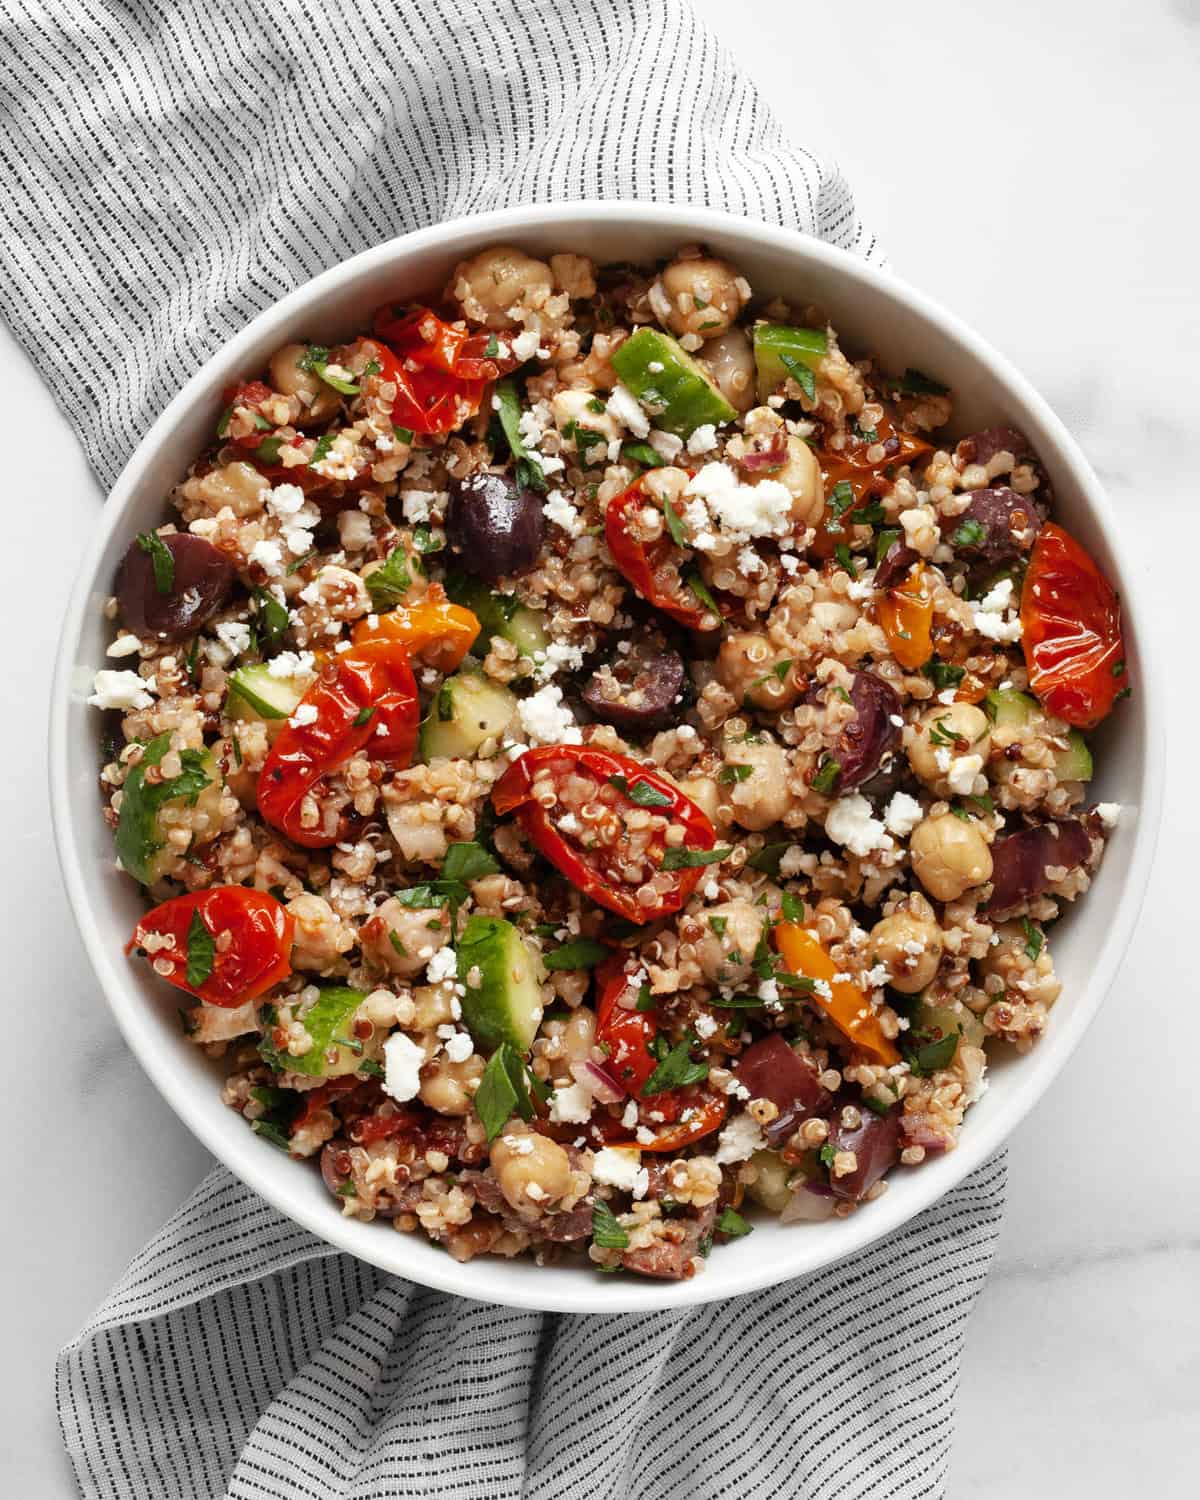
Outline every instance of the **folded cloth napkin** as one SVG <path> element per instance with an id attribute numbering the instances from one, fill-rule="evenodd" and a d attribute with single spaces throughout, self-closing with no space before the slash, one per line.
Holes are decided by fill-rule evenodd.
<path id="1" fill-rule="evenodd" d="M 76 428 L 100 479 L 111 482 L 154 415 L 198 365 L 252 315 L 326 266 L 393 235 L 455 215 L 537 200 L 606 196 L 702 202 L 793 227 L 879 260 L 840 175 L 784 138 L 768 110 L 679 0 L 416 0 L 1 0 L 0 308 Z M 407 1284 L 340 1254 L 281 1217 L 223 1170 L 216 1170 L 133 1264 L 103 1307 L 58 1360 L 58 1402 L 64 1438 L 86 1497 L 358 1500 L 386 1496 L 522 1500 L 917 1497 L 943 1493 L 963 1332 L 998 1236 L 1005 1172 L 999 1159 L 889 1240 L 815 1276 L 722 1304 L 646 1315 L 556 1316 L 476 1304 Z"/>

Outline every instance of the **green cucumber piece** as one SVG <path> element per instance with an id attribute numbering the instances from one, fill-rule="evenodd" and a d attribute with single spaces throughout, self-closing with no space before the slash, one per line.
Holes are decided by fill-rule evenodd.
<path id="1" fill-rule="evenodd" d="M 180 753 L 183 768 L 180 775 L 167 781 L 147 782 L 146 773 L 151 767 L 158 766 L 170 748 L 170 734 L 160 735 L 149 743 L 139 764 L 129 773 L 124 784 L 115 837 L 116 851 L 123 870 L 147 886 L 162 878 L 180 856 L 167 845 L 167 831 L 162 822 L 162 814 L 171 803 L 201 808 L 209 817 L 212 838 L 219 829 L 222 777 L 209 750 L 188 749 Z"/>
<path id="2" fill-rule="evenodd" d="M 644 326 L 618 347 L 611 357 L 611 362 L 625 387 L 653 414 L 655 427 L 685 438 L 699 427 L 710 424 L 721 425 L 734 420 L 736 413 L 704 369 L 670 335 Z"/>
<path id="3" fill-rule="evenodd" d="M 516 713 L 518 699 L 507 688 L 486 678 L 481 672 L 465 671 L 446 679 L 435 697 L 428 714 L 421 724 L 419 741 L 421 758 L 426 762 L 439 758 L 474 758 L 488 739 L 495 740 L 498 748 L 499 738 Z"/>
<path id="4" fill-rule="evenodd" d="M 815 374 L 828 349 L 827 337 L 823 331 L 763 323 L 755 326 L 753 333 L 753 347 L 758 376 L 758 399 L 764 402 L 779 389 L 793 371 L 789 368 L 788 361 L 798 362 Z"/>
<path id="5" fill-rule="evenodd" d="M 986 700 L 986 708 L 996 727 L 1028 727 L 1044 717 L 1042 708 L 1034 697 L 1014 689 L 999 689 L 988 692 Z M 1055 773 L 1059 781 L 1090 781 L 1093 775 L 1093 763 L 1091 753 L 1082 734 L 1077 729 L 1070 729 L 1067 734 L 1068 746 L 1056 755 L 1054 763 Z"/>
<path id="6" fill-rule="evenodd" d="M 786 1164 L 777 1152 L 763 1149 L 753 1153 L 749 1162 L 756 1170 L 755 1180 L 747 1185 L 746 1193 L 769 1212 L 778 1213 L 786 1207 L 792 1196 L 792 1189 L 789 1182 L 794 1169 Z"/>
<path id="7" fill-rule="evenodd" d="M 260 1044 L 259 1051 L 265 1062 L 276 1072 L 291 1072 L 313 1077 L 333 1077 L 357 1072 L 363 1063 L 363 1045 L 349 1046 L 336 1039 L 347 1037 L 346 1026 L 366 997 L 365 992 L 345 986 L 327 986 L 322 989 L 319 998 L 300 1020 L 312 1040 L 314 1046 L 300 1057 L 277 1049 L 268 1033 Z"/>
<path id="8" fill-rule="evenodd" d="M 918 999 L 911 1015 L 911 1029 L 907 1036 L 919 1035 L 932 1039 L 943 1038 L 957 1032 L 961 1040 L 972 1046 L 981 1046 L 985 1034 L 982 1021 L 960 1001 L 950 1001 L 940 1004 L 929 1001 L 923 993 Z M 943 1066 L 951 1065 L 948 1060 Z"/>
<path id="9" fill-rule="evenodd" d="M 524 1055 L 529 1051 L 542 1019 L 542 964 L 513 924 L 500 918 L 477 914 L 470 916 L 457 947 L 457 970 L 459 982 L 466 988 L 462 1001 L 463 1020 L 477 1047 L 490 1053 L 506 1041 Z"/>
<path id="10" fill-rule="evenodd" d="M 308 684 L 293 677 L 272 676 L 265 662 L 241 666 L 228 677 L 225 712 L 228 717 L 244 721 L 263 721 L 276 730 L 291 716 L 307 689 Z"/>
<path id="11" fill-rule="evenodd" d="M 493 636 L 499 636 L 514 643 L 522 655 L 531 658 L 546 651 L 549 640 L 542 623 L 542 612 L 532 610 L 521 604 L 515 596 L 495 593 L 481 580 L 462 573 L 447 576 L 444 587 L 451 601 L 471 610 L 481 623 L 481 638 L 489 642 Z"/>

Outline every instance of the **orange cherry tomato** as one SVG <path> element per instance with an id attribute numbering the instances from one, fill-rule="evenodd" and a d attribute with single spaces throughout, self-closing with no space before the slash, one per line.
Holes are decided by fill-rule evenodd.
<path id="1" fill-rule="evenodd" d="M 681 625 L 697 631 L 717 623 L 681 577 L 685 554 L 671 539 L 667 531 L 649 543 L 638 536 L 641 511 L 647 507 L 658 509 L 657 505 L 645 494 L 642 478 L 609 501 L 605 516 L 606 540 L 616 566 L 640 596 Z"/>
<path id="2" fill-rule="evenodd" d="M 447 601 L 440 585 L 432 585 L 425 599 L 412 606 L 400 606 L 376 617 L 373 625 L 365 618 L 354 628 L 353 637 L 356 648 L 375 642 L 386 642 L 402 645 L 411 656 L 419 655 L 431 646 L 437 648 L 421 658 L 438 671 L 448 673 L 458 667 L 480 633 L 480 622 L 471 610 Z"/>
<path id="3" fill-rule="evenodd" d="M 1096 726 L 1110 711 L 1127 683 L 1119 601 L 1117 595 L 1087 551 L 1060 526 L 1047 522 L 1037 535 L 1024 583 L 1021 601 L 1022 642 L 1031 689 L 1050 713 L 1083 730 Z"/>
<path id="4" fill-rule="evenodd" d="M 169 899 L 145 914 L 137 924 L 127 949 L 142 948 L 162 978 L 205 1002 L 223 1008 L 233 1008 L 264 993 L 290 974 L 294 919 L 280 902 L 266 893 L 239 886 L 219 886 Z M 172 969 L 162 974 L 158 965 L 165 960 Z M 195 977 L 197 982 L 188 982 L 189 960 Z"/>
<path id="5" fill-rule="evenodd" d="M 887 637 L 893 654 L 901 665 L 909 670 L 919 669 L 933 654 L 932 635 L 933 601 L 924 563 L 918 560 L 902 582 L 884 591 L 876 605 L 877 618 Z"/>
<path id="6" fill-rule="evenodd" d="M 341 836 L 340 830 L 327 831 L 320 819 L 315 827 L 304 821 L 303 805 L 321 782 L 363 748 L 370 757 L 404 767 L 410 763 L 418 735 L 419 705 L 416 687 L 405 647 L 389 641 L 377 641 L 331 659 L 274 741 L 259 778 L 256 803 L 264 820 L 306 848 L 328 847 Z M 310 722 L 295 722 L 301 709 L 317 710 Z"/>
<path id="7" fill-rule="evenodd" d="M 861 990 L 846 980 L 835 980 L 837 965 L 811 930 L 794 923 L 780 922 L 773 930 L 775 944 L 790 972 L 824 982 L 830 991 L 828 996 L 814 990 L 810 997 L 850 1041 L 878 1062 L 889 1066 L 900 1061 L 900 1053 L 891 1041 L 884 1036 L 877 1019 Z"/>
<path id="8" fill-rule="evenodd" d="M 854 525 L 853 514 L 890 491 L 895 470 L 933 451 L 930 444 L 906 432 L 896 430 L 886 414 L 876 424 L 874 441 L 869 441 L 856 434 L 850 435 L 841 451 L 823 448 L 816 451 L 823 477 L 826 510 L 817 528 L 817 535 L 809 551 L 818 558 L 827 559 L 833 556 L 838 543 L 847 541 L 849 525 Z M 835 491 L 840 483 L 848 485 L 853 498 L 852 503 L 835 511 L 833 503 Z"/>

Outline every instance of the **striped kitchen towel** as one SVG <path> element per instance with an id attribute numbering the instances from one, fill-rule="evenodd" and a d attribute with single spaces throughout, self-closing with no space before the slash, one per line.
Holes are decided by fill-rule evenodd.
<path id="1" fill-rule="evenodd" d="M 330 264 L 406 230 L 453 216 L 528 201 L 602 196 L 702 202 L 791 226 L 876 260 L 880 255 L 837 171 L 786 140 L 750 85 L 676 0 L 18 0 L 0 0 L 0 308 L 75 427 L 101 480 L 111 482 L 154 415 L 211 351 L 263 307 Z M 943 1492 L 963 1334 L 998 1235 L 1005 1171 L 999 1159 L 889 1240 L 813 1277 L 718 1305 L 643 1315 L 552 1316 L 467 1302 L 402 1282 L 332 1250 L 273 1211 L 224 1171 L 215 1171 L 142 1254 L 58 1363 L 58 1401 L 64 1438 L 83 1494 L 108 1500 L 428 1497 L 432 1500 L 680 1500 L 939 1496 Z"/>

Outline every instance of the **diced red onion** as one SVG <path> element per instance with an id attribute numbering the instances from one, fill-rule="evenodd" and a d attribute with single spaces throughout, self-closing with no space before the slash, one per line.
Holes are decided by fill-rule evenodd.
<path id="1" fill-rule="evenodd" d="M 786 436 L 782 433 L 776 433 L 766 448 L 745 453 L 737 462 L 739 467 L 749 472 L 783 468 L 787 460 Z"/>
<path id="2" fill-rule="evenodd" d="M 617 1103 L 625 1097 L 625 1092 L 605 1070 L 590 1061 L 573 1062 L 569 1067 L 573 1078 L 597 1102 L 605 1104 Z"/>

